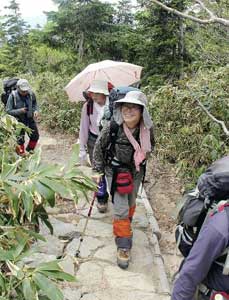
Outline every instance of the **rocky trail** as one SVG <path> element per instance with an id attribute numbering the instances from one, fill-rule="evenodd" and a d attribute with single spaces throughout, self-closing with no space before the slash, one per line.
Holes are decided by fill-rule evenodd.
<path id="1" fill-rule="evenodd" d="M 49 210 L 50 219 L 54 227 L 54 236 L 50 235 L 47 229 L 42 226 L 41 233 L 45 235 L 48 243 L 40 242 L 34 246 L 38 252 L 30 262 L 32 264 L 39 262 L 63 257 L 62 266 L 64 270 L 76 276 L 77 282 L 73 284 L 65 283 L 62 287 L 66 300 L 76 300 L 80 299 L 87 300 L 119 300 L 121 296 L 126 299 L 145 300 L 150 300 L 154 299 L 165 300 L 169 299 L 172 276 L 179 266 L 180 256 L 175 253 L 174 228 L 175 222 L 172 216 L 177 198 L 180 197 L 181 186 L 172 169 L 161 165 L 154 159 L 149 160 L 144 193 L 138 196 L 136 215 L 133 222 L 134 244 L 132 251 L 132 259 L 128 270 L 121 270 L 116 264 L 116 250 L 112 234 L 112 207 L 111 203 L 107 214 L 99 214 L 94 206 L 87 228 L 84 239 L 81 245 L 80 258 L 74 256 L 79 244 L 79 239 L 85 225 L 89 204 L 83 200 L 76 206 L 70 201 L 66 199 L 59 199 L 55 208 Z M 40 133 L 41 138 L 39 144 L 42 149 L 42 162 L 57 163 L 66 164 L 71 154 L 71 149 L 75 141 L 75 137 L 59 134 L 51 134 L 42 129 Z"/>

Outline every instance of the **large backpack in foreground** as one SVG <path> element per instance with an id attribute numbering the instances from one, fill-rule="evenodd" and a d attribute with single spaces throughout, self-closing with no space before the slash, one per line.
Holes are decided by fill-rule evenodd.
<path id="1" fill-rule="evenodd" d="M 175 236 L 179 250 L 180 250 L 184 257 L 188 255 L 194 243 L 197 238 L 202 225 L 209 211 L 213 209 L 217 205 L 220 200 L 229 200 L 229 155 L 220 159 L 215 162 L 200 176 L 198 180 L 196 189 L 188 192 L 183 196 L 182 200 L 183 204 L 178 214 L 178 224 L 176 229 Z"/>
<path id="2" fill-rule="evenodd" d="M 7 80 L 4 80 L 3 83 L 3 90 L 4 90 L 2 94 L 1 95 L 1 101 L 4 105 L 5 106 L 6 106 L 8 98 L 9 98 L 9 96 L 13 90 L 16 90 L 18 80 L 20 79 L 16 78 L 11 78 Z"/>

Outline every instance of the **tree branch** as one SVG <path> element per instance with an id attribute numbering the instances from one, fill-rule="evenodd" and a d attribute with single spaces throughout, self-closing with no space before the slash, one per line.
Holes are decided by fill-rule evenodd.
<path id="1" fill-rule="evenodd" d="M 219 120 L 212 115 L 205 107 L 198 98 L 194 96 L 192 92 L 190 87 L 187 84 L 186 86 L 187 88 L 192 95 L 192 96 L 194 99 L 205 113 L 209 116 L 212 120 L 220 125 L 221 125 L 222 128 L 225 134 L 229 137 L 229 131 L 226 126 L 224 122 L 220 120 Z"/>
<path id="2" fill-rule="evenodd" d="M 229 137 L 229 131 L 226 126 L 224 122 L 215 118 L 205 107 L 196 97 L 195 100 L 196 100 L 198 104 L 205 113 L 215 122 L 221 125 L 222 128 L 225 134 Z"/>
<path id="3" fill-rule="evenodd" d="M 208 13 L 211 18 L 214 18 L 215 17 L 213 13 L 209 10 L 201 0 L 196 0 L 196 1 L 202 8 L 204 10 Z"/>
<path id="4" fill-rule="evenodd" d="M 189 19 L 193 21 L 201 24 L 205 24 L 218 23 L 222 25 L 227 26 L 229 27 L 229 21 L 228 19 L 220 18 L 214 15 L 204 4 L 201 0 L 196 0 L 197 3 L 209 14 L 210 18 L 208 19 L 201 19 L 185 13 L 183 13 L 175 9 L 171 8 L 160 2 L 156 0 L 151 0 L 151 2 L 158 5 L 167 11 L 176 15 L 180 16 L 180 17 Z"/>

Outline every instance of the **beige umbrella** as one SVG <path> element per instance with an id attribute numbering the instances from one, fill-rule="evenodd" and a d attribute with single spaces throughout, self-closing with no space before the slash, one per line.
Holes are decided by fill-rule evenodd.
<path id="1" fill-rule="evenodd" d="M 128 86 L 135 83 L 139 81 L 140 79 L 142 68 L 141 66 L 125 62 L 120 62 L 109 60 L 105 60 L 100 62 L 91 64 L 89 65 L 81 72 L 72 79 L 65 88 L 66 91 L 71 102 L 72 101 L 76 101 L 85 100 L 82 93 L 88 88 L 93 80 L 102 80 L 110 82 L 115 86 Z"/>

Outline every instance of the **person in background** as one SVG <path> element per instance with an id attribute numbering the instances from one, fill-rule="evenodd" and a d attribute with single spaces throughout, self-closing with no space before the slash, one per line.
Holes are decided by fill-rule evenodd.
<path id="1" fill-rule="evenodd" d="M 103 128 L 96 142 L 93 155 L 93 169 L 96 173 L 92 176 L 95 182 L 99 182 L 102 175 L 105 174 L 107 179 L 110 192 L 112 199 L 114 211 L 113 222 L 113 231 L 117 248 L 117 263 L 119 267 L 124 269 L 128 267 L 130 259 L 130 252 L 132 245 L 132 235 L 131 222 L 135 212 L 137 195 L 140 185 L 144 180 L 146 161 L 155 144 L 154 140 L 153 125 L 146 107 L 147 98 L 141 91 L 129 91 L 123 99 L 119 100 L 114 103 L 113 120 L 107 123 Z"/>
<path id="2" fill-rule="evenodd" d="M 6 111 L 8 114 L 13 116 L 20 122 L 31 129 L 31 133 L 28 134 L 29 138 L 29 142 L 25 150 L 25 145 L 25 131 L 23 128 L 20 132 L 17 138 L 17 142 L 16 151 L 19 155 L 23 156 L 27 155 L 25 151 L 30 152 L 34 150 L 37 144 L 39 137 L 39 133 L 38 128 L 36 122 L 38 115 L 38 109 L 36 97 L 29 84 L 26 79 L 19 79 L 17 83 L 17 87 L 16 91 L 12 91 L 7 101 L 6 107 Z"/>
<path id="3" fill-rule="evenodd" d="M 87 91 L 88 99 L 86 103 L 84 103 L 81 114 L 80 128 L 79 137 L 80 149 L 79 156 L 80 164 L 83 165 L 87 164 L 87 152 L 88 152 L 91 165 L 94 164 L 92 160 L 94 147 L 95 143 L 100 131 L 101 120 L 104 114 L 105 107 L 109 105 L 109 96 L 108 81 L 94 80 Z M 107 204 L 109 196 L 106 190 L 106 181 L 104 176 L 99 183 L 99 190 L 97 194 L 97 205 L 98 211 L 102 213 L 106 212 L 107 208 Z"/>
<path id="4" fill-rule="evenodd" d="M 206 219 L 195 242 L 183 264 L 174 285 L 171 300 L 214 300 L 218 299 L 227 300 L 229 299 L 229 275 L 223 275 L 223 263 L 225 263 L 225 256 L 220 264 L 218 261 L 219 258 L 229 246 L 229 201 L 225 201 L 227 202 L 220 206 L 217 210 L 209 215 Z M 195 296 L 196 291 L 198 291 L 198 295 Z"/>

